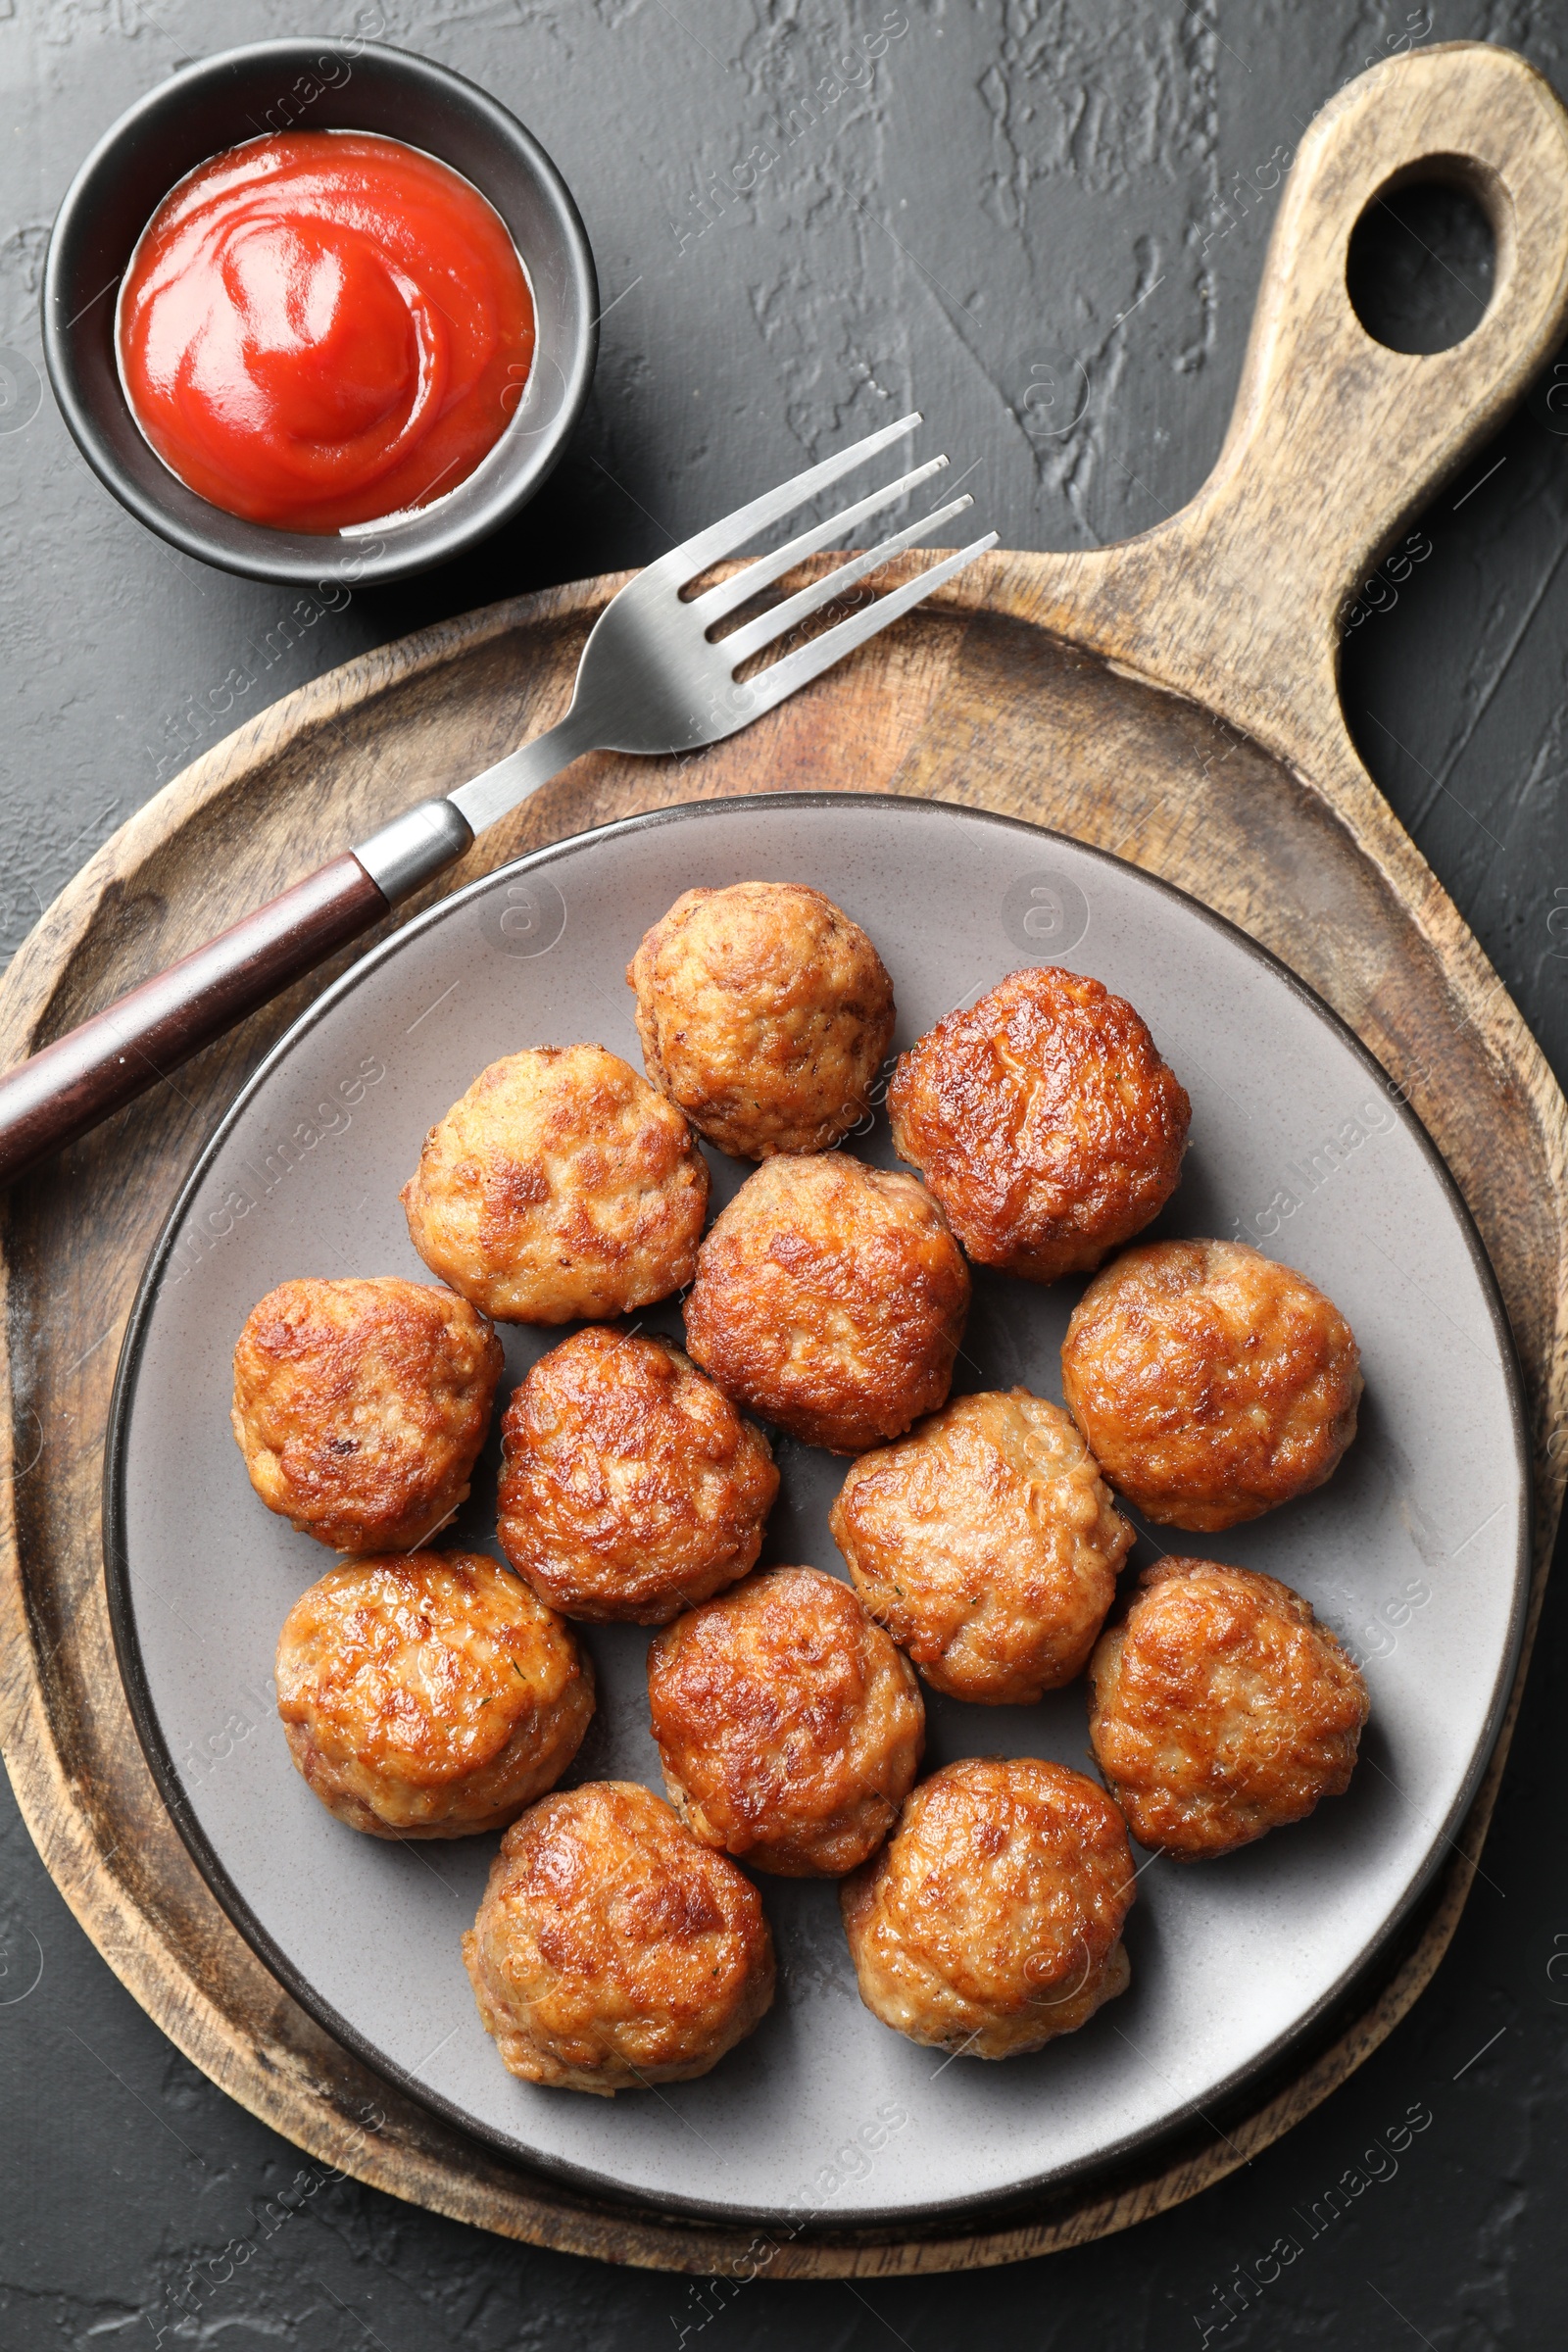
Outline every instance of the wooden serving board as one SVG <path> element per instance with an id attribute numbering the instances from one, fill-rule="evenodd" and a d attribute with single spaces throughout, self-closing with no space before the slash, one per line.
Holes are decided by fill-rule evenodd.
<path id="1" fill-rule="evenodd" d="M 689 760 L 584 759 L 475 847 L 454 883 L 558 838 L 651 806 L 781 789 L 874 789 L 978 805 L 1063 830 L 1165 876 L 1249 931 L 1329 1000 L 1410 1095 L 1474 1210 L 1512 1319 L 1534 1421 L 1538 1557 L 1522 1680 L 1557 1521 L 1564 1473 L 1551 1441 L 1568 1408 L 1567 1106 L 1510 999 L 1354 756 L 1338 706 L 1335 652 L 1345 600 L 1415 509 L 1490 431 L 1568 324 L 1568 119 L 1541 78 L 1505 51 L 1457 44 L 1396 60 L 1348 86 L 1313 123 L 1285 193 L 1229 440 L 1196 502 L 1146 538 L 1085 556 L 999 555 L 797 700 L 723 746 Z M 633 2264 L 775 2277 L 878 2275 L 1000 2263 L 1111 2231 L 1189 2196 L 1266 2146 L 1353 2071 L 1417 1998 L 1452 1936 L 1485 1837 L 1519 1692 L 1451 1864 L 1381 1968 L 1295 2068 L 1142 2169 L 1027 2207 L 897 2231 L 808 2230 L 787 2242 L 592 2199 L 510 2165 L 391 2089 L 331 2041 L 283 1991 L 221 1914 L 164 1811 L 136 1741 L 116 1669 L 104 1597 L 99 1506 L 103 1432 L 120 1342 L 141 1267 L 191 1159 L 248 1072 L 308 1000 L 303 987 L 198 1058 L 9 1199 L 2 1223 L 7 1348 L 0 1370 L 0 1726 L 15 1789 L 44 1860 L 95 1944 L 151 2016 L 213 2081 L 303 2149 L 393 2193 L 521 2239 Z M 414 800 L 456 783 L 562 714 L 585 632 L 620 581 L 605 578 L 489 609 L 368 656 L 291 696 L 196 762 L 116 835 L 55 903 L 0 986 L 0 1054 L 17 1060 Z M 1497 288 L 1483 325 L 1450 353 L 1405 358 L 1369 342 L 1345 301 L 1345 244 L 1364 205 L 1391 176 L 1432 155 L 1478 186 L 1497 227 Z"/>

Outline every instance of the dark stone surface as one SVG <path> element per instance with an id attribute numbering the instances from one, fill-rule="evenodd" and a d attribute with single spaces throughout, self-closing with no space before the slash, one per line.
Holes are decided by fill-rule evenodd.
<path id="1" fill-rule="evenodd" d="M 1332 89 L 1399 41 L 1478 37 L 1517 46 L 1568 89 L 1568 0 L 1408 8 L 1346 0 L 1206 0 L 1201 17 L 1176 0 L 383 0 L 386 32 L 485 81 L 538 131 L 580 196 L 610 307 L 597 393 L 573 449 L 543 501 L 472 563 L 330 613 L 172 557 L 97 489 L 43 394 L 30 417 L 38 269 L 52 212 L 86 145 L 183 55 L 265 34 L 353 28 L 350 0 L 0 0 L 0 343 L 21 357 L 0 416 L 0 951 L 10 953 L 84 856 L 189 757 L 264 703 L 367 646 L 515 589 L 643 561 L 744 495 L 916 402 L 1005 545 L 1067 548 L 1135 532 L 1193 492 L 1220 445 L 1274 199 L 1257 191 Z M 958 2346 L 978 2333 L 1034 2346 L 1327 2345 L 1529 2352 L 1564 2339 L 1560 2198 L 1568 2140 L 1568 1833 L 1557 1699 L 1568 1674 L 1568 1581 L 1558 1576 L 1481 1882 L 1434 1987 L 1373 2060 L 1288 2139 L 1199 2200 L 1127 2236 L 1009 2272 L 863 2287 L 749 2285 L 734 2298 L 495 2241 L 346 2182 L 318 2187 L 270 2238 L 255 2217 L 302 2159 L 207 2084 L 145 2019 L 74 1927 L 5 1797 L 0 2021 L 0 2335 L 10 2352 L 164 2340 L 437 2352 L 522 2346 Z M 1545 386 L 1422 521 L 1433 552 L 1349 640 L 1347 695 L 1365 759 L 1515 993 L 1559 1072 L 1568 1067 L 1568 818 L 1564 818 L 1568 413 L 1553 416 Z M 1440 204 L 1369 238 L 1363 298 L 1418 338 L 1483 295 L 1487 248 Z M 1035 370 L 1081 363 L 1089 401 L 1065 433 L 1031 435 L 1018 420 Z M 760 145 L 775 158 L 752 197 L 701 213 L 699 190 Z M 1361 2187 L 1314 2236 L 1312 2206 L 1354 2166 Z M 1411 2108 L 1432 2119 L 1397 2156 L 1375 2151 Z M 190 2265 L 231 2251 L 175 2325 Z M 1256 2266 L 1283 2234 L 1304 2250 L 1261 2288 Z"/>

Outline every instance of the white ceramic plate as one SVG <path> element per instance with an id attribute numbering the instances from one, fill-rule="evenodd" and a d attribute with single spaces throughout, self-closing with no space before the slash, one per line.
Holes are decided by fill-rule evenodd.
<path id="1" fill-rule="evenodd" d="M 877 797 L 787 796 L 703 805 L 625 821 L 505 869 L 416 918 L 326 992 L 262 1065 L 204 1153 L 150 1262 L 121 1361 L 106 1478 L 108 1574 L 122 1669 L 145 1748 L 186 1841 L 235 1924 L 307 2009 L 374 2067 L 488 2140 L 584 2184 L 693 2212 L 843 2223 L 911 2217 L 1067 2180 L 1149 2145 L 1278 2061 L 1369 1965 L 1446 1854 L 1492 1746 L 1516 1657 L 1528 1570 L 1528 1493 L 1518 1377 L 1496 1288 L 1464 1205 L 1421 1127 L 1354 1037 L 1275 960 L 1191 901 L 1124 863 L 1034 828 L 960 808 Z M 896 981 L 899 1048 L 1020 964 L 1060 959 L 1131 999 L 1194 1100 L 1192 1143 L 1178 1194 L 1152 1233 L 1249 1237 L 1324 1287 L 1358 1334 L 1367 1387 L 1358 1440 L 1327 1488 L 1228 1536 L 1181 1540 L 1182 1548 L 1269 1571 L 1303 1592 L 1363 1662 L 1374 1709 L 1351 1790 L 1309 1820 L 1215 1865 L 1147 1862 L 1127 1935 L 1134 1984 L 1081 2032 L 1034 2056 L 991 2065 L 911 2046 L 858 2003 L 832 1884 L 760 1879 L 782 1964 L 777 2004 L 758 2032 L 702 2082 L 604 2101 L 511 2079 L 480 2027 L 460 1953 L 497 1839 L 399 1845 L 361 1838 L 325 1813 L 289 1763 L 270 1682 L 280 1622 L 327 1556 L 256 1500 L 228 1427 L 231 1348 L 250 1306 L 286 1277 L 423 1272 L 396 1200 L 427 1130 L 487 1061 L 530 1044 L 598 1040 L 641 1067 L 624 967 L 644 931 L 685 888 L 759 877 L 818 885 L 867 928 Z M 1080 1282 L 1042 1288 L 980 1271 L 956 1388 L 1027 1387 L 1060 1400 L 1058 1348 Z M 1036 1753 L 1088 1767 L 1084 1685 L 1028 1709 L 975 1709 L 929 1694 L 928 1767 L 970 1753 Z M 661 1780 L 648 1727 L 641 1631 L 591 1627 L 601 1711 L 572 1777 Z M 788 1440 L 762 1560 L 843 1569 L 825 1521 L 845 1465 Z M 452 1539 L 494 1550 L 495 1434 Z M 561 1332 L 505 1330 L 509 1386 Z M 750 1171 L 710 1151 L 716 1208 Z M 848 1148 L 894 1165 L 884 1117 Z M 673 1304 L 643 1319 L 678 1336 Z"/>

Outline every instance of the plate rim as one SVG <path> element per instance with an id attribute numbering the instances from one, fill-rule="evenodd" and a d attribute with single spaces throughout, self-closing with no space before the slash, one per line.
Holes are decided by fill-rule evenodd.
<path id="1" fill-rule="evenodd" d="M 164 1807 L 213 1896 L 252 1951 L 312 2021 L 379 2078 L 512 2164 L 625 2206 L 659 2208 L 714 2226 L 762 2219 L 812 2228 L 820 2213 L 640 2189 L 587 2165 L 529 2148 L 401 2068 L 319 1993 L 258 1919 L 189 1806 L 152 1699 L 137 1634 L 124 1525 L 128 1424 L 150 1320 L 187 1205 L 250 1102 L 303 1037 L 373 969 L 499 882 L 532 871 L 593 844 L 676 821 L 779 808 L 920 811 L 973 822 L 1055 845 L 1134 878 L 1231 941 L 1327 1023 L 1388 1093 L 1395 1114 L 1422 1151 L 1453 1216 L 1489 1310 L 1507 1400 L 1521 1511 L 1507 1632 L 1479 1737 L 1452 1805 L 1430 1831 L 1427 1857 L 1397 1903 L 1336 1981 L 1266 2046 L 1203 2092 L 1206 2106 L 1228 2102 L 1251 2082 L 1267 2080 L 1376 1965 L 1424 1896 L 1466 1816 L 1500 1736 L 1516 1673 L 1528 1614 L 1537 1518 L 1529 1414 L 1517 1347 L 1494 1270 L 1469 1203 L 1417 1111 L 1348 1022 L 1274 952 L 1188 891 L 1111 852 L 1050 826 L 965 804 L 891 793 L 815 790 L 736 795 L 661 806 L 584 829 L 504 862 L 415 914 L 362 955 L 303 1008 L 236 1091 L 183 1178 L 143 1265 L 122 1342 L 105 1429 L 101 1518 L 106 1598 L 118 1667 L 133 1727 Z M 842 2216 L 841 2230 L 859 2232 L 949 2220 L 1103 2180 L 1131 2157 L 1152 2153 L 1187 2127 L 1200 2110 L 1190 2103 L 1179 2114 L 1124 2134 L 1078 2162 L 999 2187 Z"/>

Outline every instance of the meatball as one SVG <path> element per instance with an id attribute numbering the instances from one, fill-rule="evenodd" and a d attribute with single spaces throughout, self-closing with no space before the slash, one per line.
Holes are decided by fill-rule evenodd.
<path id="1" fill-rule="evenodd" d="M 1354 1436 L 1362 1382 L 1355 1339 L 1334 1305 L 1305 1278 L 1235 1241 L 1186 1241 L 1145 1245 L 1126 1252 L 1090 1284 L 1071 1318 L 1062 1350 L 1063 1385 L 1069 1407 L 1109 1483 L 1155 1523 L 1213 1533 L 1251 1519 L 1323 1484 Z"/>
<path id="2" fill-rule="evenodd" d="M 1019 1389 L 956 1398 L 899 1442 L 863 1455 L 853 1466 L 830 1514 L 830 1526 L 862 1599 L 934 1688 L 959 1699 L 988 1704 L 1030 1704 L 1081 1673 L 1114 1594 L 1117 1571 L 1135 1536 L 1117 1512 L 1076 1427 L 1060 1408 Z"/>
<path id="3" fill-rule="evenodd" d="M 916 1417 L 941 1405 L 947 1396 L 970 1297 L 968 1270 L 938 1205 L 914 1178 L 870 1168 L 845 1153 L 764 1161 L 716 1219 L 699 1253 L 697 1276 L 684 1306 L 689 1351 L 730 1395 L 804 1442 L 850 1454 L 904 1432 Z"/>
<path id="4" fill-rule="evenodd" d="M 546 1798 L 514 1823 L 502 1841 L 473 1927 L 462 1943 L 482 2022 L 510 2072 L 528 2081 L 605 2094 L 701 2077 L 756 2026 L 772 2002 L 775 1971 L 770 1933 L 757 1889 L 737 1866 L 693 1838 L 662 1801 L 639 1784 L 607 1781 Z"/>
<path id="5" fill-rule="evenodd" d="M 576 1617 L 659 1625 L 743 1576 L 756 1562 L 780 1479 L 766 1439 L 672 1343 L 594 1326 L 564 1341 L 535 1363 L 505 1415 L 498 1535 L 511 1562 L 550 1603 Z"/>
<path id="6" fill-rule="evenodd" d="M 653 1640 L 647 1661 L 652 1723 L 671 1802 L 696 1837 L 775 1875 L 839 1876 L 861 1863 L 883 1842 L 914 1779 L 923 1748 L 924 1709 L 913 1672 L 886 1633 L 872 1621 L 849 1585 L 812 1568 L 793 1566 L 756 1575 L 730 1593 L 683 1616 Z"/>
<path id="7" fill-rule="evenodd" d="M 844 1882 L 840 1900 L 862 2001 L 881 2021 L 917 2042 L 990 2060 L 1025 2053 L 1082 2026 L 1103 2002 L 1126 1989 L 1131 1972 L 1120 1934 L 1137 1888 L 1125 1828 L 1111 1799 L 1089 1778 L 1050 1760 L 968 1758 L 936 1771 L 907 1800 L 896 1834 L 876 1858 Z"/>
<path id="8" fill-rule="evenodd" d="M 349 1826 L 384 1838 L 455 1838 L 503 1826 L 558 1780 L 576 1752 L 594 1710 L 593 1672 L 569 1629 L 514 1575 L 484 1554 L 419 1551 L 399 1556 L 340 1563 L 298 1600 L 283 1626 L 275 1663 L 278 1707 L 294 1762 L 318 1799 Z"/>
<path id="9" fill-rule="evenodd" d="M 637 998 L 637 1023 L 649 1077 L 713 1143 L 732 1155 L 760 1161 L 776 1153 L 815 1152 L 833 1146 L 868 1109 L 870 1088 L 892 1039 L 896 1009 L 889 976 L 866 933 L 820 892 L 802 885 L 744 882 L 719 890 L 688 890 L 645 936 L 625 974 Z"/>
<path id="10" fill-rule="evenodd" d="M 1346 1791 L 1370 1705 L 1360 1672 L 1303 1598 L 1270 1576 L 1201 1560 L 1167 1558 L 1146 1573 L 1125 1620 L 1104 1632 L 1092 1658 L 1091 1737 L 1096 1758 L 1140 1842 L 1188 1861 L 1224 1854 L 1311 1812 L 1321 1797 Z"/>
<path id="11" fill-rule="evenodd" d="M 1191 1103 L 1135 1009 L 1097 981 L 1054 966 L 1017 970 L 971 1007 L 951 1013 L 900 1059 L 887 1100 L 899 1154 L 923 1173 L 971 1258 L 1042 1283 L 1098 1266 L 1110 1249 L 1138 1232 L 1155 1216 L 1177 1187 L 1188 1131 Z"/>
<path id="12" fill-rule="evenodd" d="M 468 1495 L 470 1472 L 482 1446 L 504 1362 L 501 1345 L 486 1317 L 447 1289 L 386 1278 L 286 1281 L 252 1309 L 236 1346 L 231 1422 L 253 1485 L 268 1507 L 333 1550 L 360 1554 L 410 1549 L 433 1533 Z"/>
<path id="13" fill-rule="evenodd" d="M 523 1051 L 489 1066 L 426 1138 L 417 1170 L 401 1195 L 414 1247 L 433 1271 L 497 1319 L 546 1325 L 612 1316 L 664 1298 L 690 1280 L 706 1212 L 710 1177 L 686 1120 L 622 1060 L 596 1044 Z"/>

